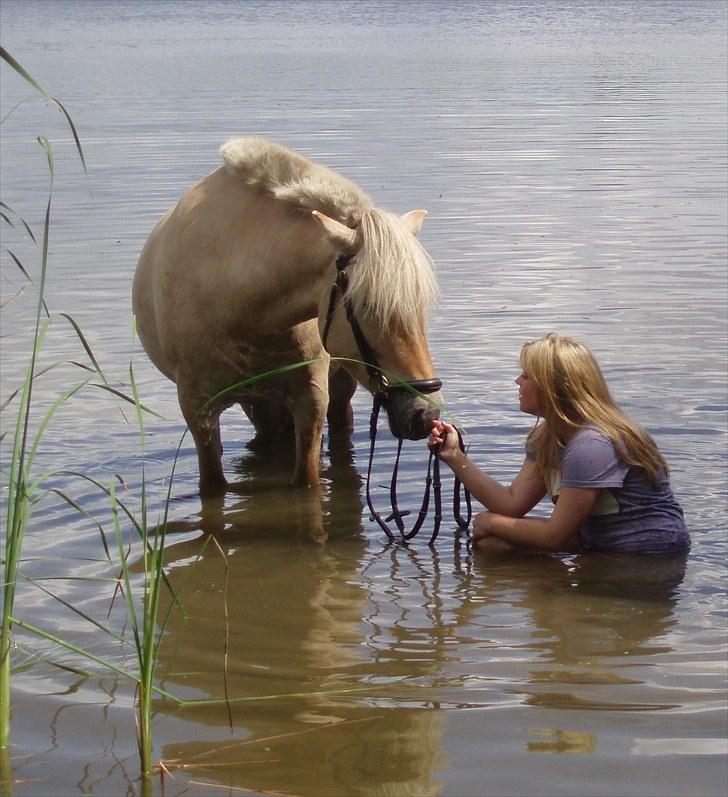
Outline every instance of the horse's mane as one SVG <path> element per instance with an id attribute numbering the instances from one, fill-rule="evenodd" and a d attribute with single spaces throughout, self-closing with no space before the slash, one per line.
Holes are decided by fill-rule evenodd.
<path id="1" fill-rule="evenodd" d="M 361 225 L 363 243 L 349 271 L 349 295 L 356 311 L 368 316 L 382 328 L 386 328 L 394 321 L 408 331 L 416 328 L 424 317 L 429 306 L 437 300 L 439 292 L 432 260 L 420 243 L 404 226 L 398 216 L 372 207 L 362 216 Z"/>
<path id="2" fill-rule="evenodd" d="M 407 330 L 415 328 L 420 323 L 427 308 L 437 299 L 438 289 L 432 261 L 417 239 L 406 230 L 398 216 L 375 208 L 368 196 L 353 183 L 326 167 L 311 161 L 287 148 L 262 138 L 239 138 L 227 142 L 220 150 L 227 169 L 240 176 L 248 185 L 268 191 L 280 200 L 299 207 L 318 210 L 350 227 L 360 227 L 363 242 L 349 271 L 349 296 L 357 314 L 368 316 L 383 329 L 395 322 Z"/>
<path id="3" fill-rule="evenodd" d="M 369 197 L 354 184 L 327 167 L 313 162 L 286 147 L 260 137 L 232 139 L 221 147 L 220 152 L 227 168 L 249 185 L 269 192 L 282 201 L 296 206 L 318 210 L 348 226 L 355 227 L 359 222 L 364 212 L 373 205 Z"/>

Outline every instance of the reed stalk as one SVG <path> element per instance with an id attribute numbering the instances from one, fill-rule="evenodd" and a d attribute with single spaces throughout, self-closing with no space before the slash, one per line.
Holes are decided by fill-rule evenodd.
<path id="1" fill-rule="evenodd" d="M 124 542 L 119 515 L 119 506 L 113 481 L 109 484 L 115 533 L 121 566 L 121 578 L 128 616 L 131 626 L 138 665 L 137 694 L 138 743 L 142 774 L 148 777 L 153 771 L 152 701 L 155 691 L 155 675 L 159 650 L 166 619 L 160 623 L 159 612 L 161 591 L 166 582 L 164 567 L 164 554 L 168 516 L 174 472 L 179 452 L 178 446 L 169 480 L 167 497 L 161 521 L 152 528 L 149 523 L 145 461 L 144 411 L 140 401 L 132 363 L 130 366 L 130 382 L 135 406 L 141 453 L 141 491 L 139 523 L 137 527 L 141 537 L 143 563 L 142 596 L 138 607 L 134 600 L 127 553 Z"/>
<path id="2" fill-rule="evenodd" d="M 2 632 L 0 654 L 0 749 L 6 749 L 9 743 L 10 693 L 10 658 L 12 625 L 11 619 L 14 603 L 18 570 L 23 540 L 32 511 L 31 496 L 29 489 L 29 468 L 32 463 L 29 447 L 29 428 L 31 412 L 32 394 L 38 355 L 47 326 L 42 320 L 43 297 L 47 262 L 49 224 L 52 190 L 52 158 L 48 148 L 51 167 L 51 186 L 45 215 L 39 296 L 36 310 L 34 335 L 30 357 L 21 389 L 14 434 L 8 485 L 6 528 L 3 550 L 4 571 L 3 590 Z"/>
<path id="3" fill-rule="evenodd" d="M 58 398 L 46 412 L 34 435 L 31 434 L 32 398 L 39 353 L 50 321 L 44 297 L 47 270 L 50 221 L 54 174 L 54 155 L 50 144 L 44 136 L 38 136 L 37 140 L 46 154 L 49 172 L 49 188 L 44 217 L 40 259 L 39 277 L 32 343 L 27 367 L 21 387 L 4 405 L 3 410 L 19 395 L 7 484 L 7 506 L 5 532 L 2 544 L 3 594 L 0 646 L 0 750 L 8 750 L 10 734 L 10 687 L 13 611 L 23 541 L 32 512 L 34 495 L 39 485 L 39 480 L 33 480 L 31 468 L 45 429 L 58 408 L 88 381 L 75 386 Z M 0 48 L 0 57 L 40 94 L 63 113 L 71 129 L 85 171 L 85 161 L 76 129 L 65 107 L 57 100 L 49 95 L 4 48 Z M 2 220 L 12 225 L 9 217 L 16 214 L 3 202 Z M 11 251 L 10 256 L 29 280 L 28 273 L 19 259 Z M 34 242 L 35 240 L 29 225 L 20 219 Z"/>

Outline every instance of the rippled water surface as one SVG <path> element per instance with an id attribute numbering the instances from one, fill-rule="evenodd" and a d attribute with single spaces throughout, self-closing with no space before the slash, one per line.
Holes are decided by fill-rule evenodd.
<path id="1" fill-rule="evenodd" d="M 173 388 L 133 342 L 129 289 L 139 251 L 156 220 L 197 177 L 217 168 L 219 145 L 234 135 L 265 134 L 342 172 L 388 211 L 429 210 L 421 238 L 437 265 L 443 296 L 431 318 L 429 340 L 451 413 L 465 429 L 472 454 L 493 476 L 507 481 L 518 469 L 529 421 L 516 410 L 517 351 L 523 341 L 554 329 L 581 338 L 596 352 L 618 400 L 653 432 L 671 465 L 673 487 L 684 507 L 695 542 L 687 561 L 541 557 L 492 561 L 475 554 L 448 514 L 434 551 L 418 539 L 410 549 L 388 546 L 364 506 L 369 399 L 358 392 L 352 445 L 323 444 L 323 500 L 294 493 L 286 486 L 290 462 L 261 460 L 245 447 L 251 428 L 235 411 L 224 415 L 225 468 L 237 483 L 220 508 L 200 512 L 194 449 L 185 437 L 172 483 L 167 571 L 185 606 L 170 612 L 160 648 L 157 682 L 166 692 L 193 705 L 160 697 L 155 704 L 154 755 L 168 767 L 163 794 L 410 795 L 723 795 L 726 788 L 726 303 L 726 4 L 722 2 L 317 2 L 0 2 L 3 45 L 67 108 L 76 123 L 89 167 L 85 177 L 64 119 L 2 64 L 2 200 L 26 219 L 40 241 L 48 189 L 47 160 L 35 137 L 46 134 L 56 154 L 46 299 L 53 317 L 40 365 L 59 364 L 36 381 L 37 413 L 86 375 L 75 365 L 89 360 L 65 313 L 74 317 L 112 386 L 128 393 L 131 360 L 143 401 L 161 416 L 146 418 L 144 469 L 152 516 L 162 510 L 183 425 Z M 118 573 L 110 500 L 96 485 L 114 482 L 125 505 L 139 514 L 142 455 L 132 407 L 91 385 L 65 404 L 43 438 L 35 469 L 68 471 L 50 476 L 25 540 L 15 615 L 132 672 L 131 650 L 90 621 L 131 636 L 113 580 Z M 16 795 L 141 793 L 135 731 L 133 684 L 85 658 L 17 630 L 9 791 Z M 2 400 L 12 396 L 27 362 L 35 294 L 6 249 L 38 280 L 39 249 L 18 224 L 2 227 Z M 401 474 L 401 503 L 418 505 L 426 464 L 424 445 L 409 444 Z M 383 504 L 394 451 L 383 427 L 374 494 Z M 138 580 L 140 549 L 128 523 L 122 528 Z M 13 431 L 12 404 L 2 413 L 2 430 Z M 10 459 L 9 435 L 2 440 L 4 470 Z M 156 778 L 146 792 L 163 793 Z"/>

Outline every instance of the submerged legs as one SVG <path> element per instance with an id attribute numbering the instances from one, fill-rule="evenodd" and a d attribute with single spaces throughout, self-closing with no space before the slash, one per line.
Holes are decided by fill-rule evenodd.
<path id="1" fill-rule="evenodd" d="M 282 446 L 295 446 L 295 464 L 292 479 L 292 485 L 310 487 L 319 486 L 321 447 L 324 421 L 328 418 L 331 440 L 348 439 L 353 427 L 353 415 L 350 400 L 356 388 L 356 380 L 341 367 L 329 373 L 329 361 L 323 358 L 276 379 L 276 392 L 269 398 L 242 399 L 240 403 L 245 413 L 254 425 L 256 436 L 249 446 L 260 453 L 279 453 Z M 179 403 L 194 440 L 198 457 L 200 494 L 203 500 L 224 494 L 227 486 L 222 464 L 222 447 L 220 429 L 220 408 L 206 408 L 206 398 L 188 386 L 182 388 L 178 385 Z"/>

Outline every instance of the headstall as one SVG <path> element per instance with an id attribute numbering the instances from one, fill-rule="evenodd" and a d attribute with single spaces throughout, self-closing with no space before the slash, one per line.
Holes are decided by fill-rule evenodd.
<path id="1" fill-rule="evenodd" d="M 435 451 L 430 448 L 425 490 L 421 506 L 414 524 L 410 530 L 406 530 L 403 519 L 410 510 L 400 511 L 397 498 L 397 477 L 403 439 L 399 438 L 396 458 L 390 484 L 390 498 L 392 511 L 385 519 L 374 509 L 370 488 L 378 419 L 380 410 L 392 392 L 404 390 L 421 394 L 435 393 L 443 386 L 439 378 L 390 382 L 378 364 L 375 353 L 366 338 L 357 319 L 347 292 L 348 286 L 348 276 L 346 270 L 353 260 L 353 255 L 341 255 L 336 262 L 337 274 L 331 290 L 322 339 L 325 347 L 336 305 L 337 295 L 342 297 L 348 322 L 370 379 L 378 387 L 373 392 L 373 405 L 370 420 L 370 449 L 366 483 L 366 499 L 371 515 L 390 540 L 397 540 L 405 545 L 419 532 L 428 514 L 431 488 L 434 496 L 434 528 L 428 544 L 432 545 L 437 538 L 442 518 L 441 495 L 440 460 Z M 470 492 L 463 488 L 459 479 L 455 477 L 453 501 L 453 513 L 459 528 L 468 528 L 472 515 Z M 467 510 L 465 519 L 460 514 L 461 488 L 464 493 Z M 457 430 L 460 449 L 464 450 L 462 434 Z M 398 535 L 387 525 L 392 521 L 396 523 Z"/>

